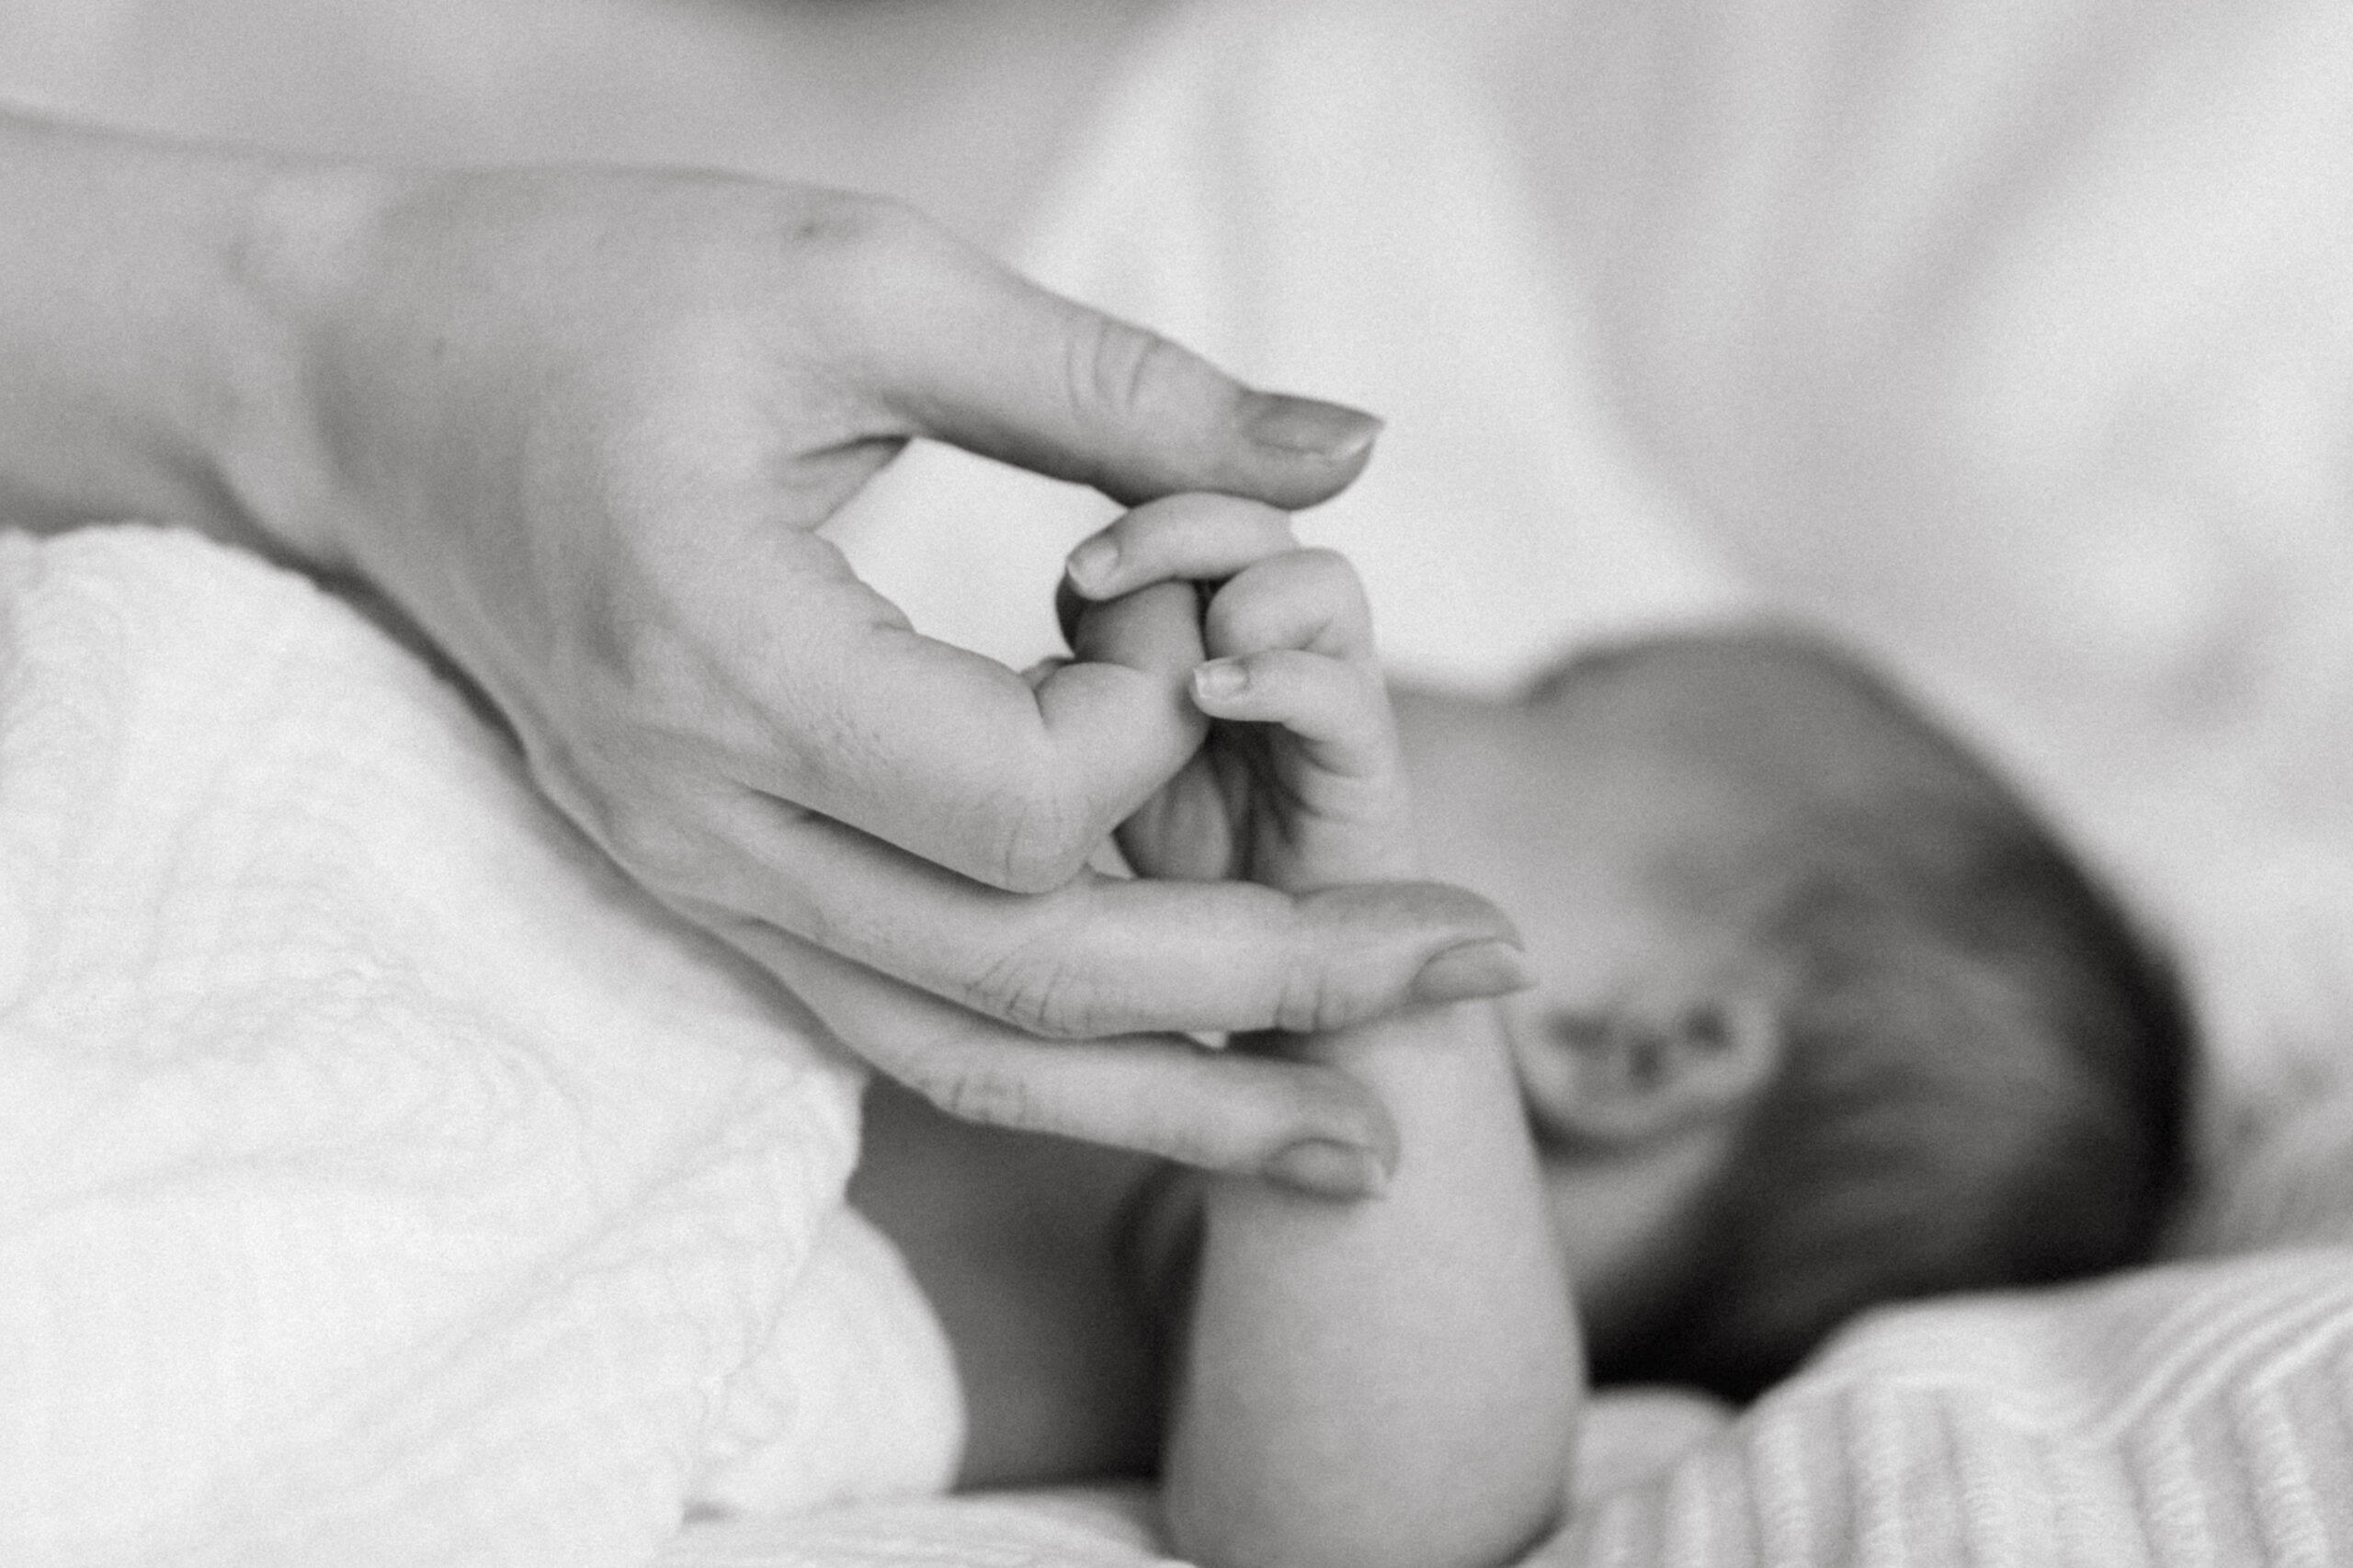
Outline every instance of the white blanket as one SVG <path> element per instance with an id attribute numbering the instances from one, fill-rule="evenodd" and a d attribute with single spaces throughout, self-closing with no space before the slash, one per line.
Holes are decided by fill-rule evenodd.
<path id="1" fill-rule="evenodd" d="M 131 527 L 36 541 L 0 534 L 0 1561 L 14 1564 L 636 1564 L 677 1528 L 687 1506 L 787 1507 L 944 1484 L 961 1418 L 943 1340 L 892 1252 L 838 1204 L 855 1149 L 858 1074 L 823 1051 L 787 998 L 632 892 L 531 793 L 508 749 L 418 663 L 349 609 L 294 577 L 188 536 Z"/>

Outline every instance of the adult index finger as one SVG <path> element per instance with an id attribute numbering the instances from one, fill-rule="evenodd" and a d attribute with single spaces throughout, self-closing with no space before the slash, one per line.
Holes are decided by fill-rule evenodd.
<path id="1" fill-rule="evenodd" d="M 1041 1041 L 756 922 L 722 922 L 718 932 L 783 980 L 852 1052 L 951 1114 L 967 1119 L 1120 1147 L 1211 1169 L 1263 1176 L 1331 1198 L 1366 1197 L 1376 1193 L 1398 1156 L 1395 1129 L 1374 1096 L 1337 1070 L 1241 1054 L 1218 1054 L 1176 1036 L 1144 1036 L 1086 1042 Z M 1336 1160 L 1315 1146 L 1347 1152 Z"/>
<path id="2" fill-rule="evenodd" d="M 1492 904 L 1463 889 L 1413 881 L 1347 886 L 1295 897 L 1255 883 L 1128 880 L 1090 872 L 1046 893 L 1015 894 L 964 878 L 835 822 L 750 801 L 733 823 L 710 886 L 675 900 L 706 926 L 743 916 L 812 940 L 848 959 L 1036 1035 L 1076 1039 L 1157 1030 L 1327 1030 L 1414 1004 L 1505 994 L 1529 983 L 1513 926 Z"/>

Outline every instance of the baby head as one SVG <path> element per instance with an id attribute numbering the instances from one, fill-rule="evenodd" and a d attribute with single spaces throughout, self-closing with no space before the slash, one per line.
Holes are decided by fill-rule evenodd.
<path id="1" fill-rule="evenodd" d="M 1838 651 L 1793 634 L 1756 631 L 1656 639 L 1580 658 L 1507 708 L 1402 694 L 1398 710 L 1435 873 L 1485 891 L 1520 923 L 1542 983 L 1511 1006 L 1512 1044 L 1600 1379 L 1688 1381 L 1745 1398 L 1783 1375 L 1837 1324 L 1874 1302 L 1955 1290 L 2047 1282 L 2120 1266 L 2143 1253 L 2179 1176 L 2189 1024 L 2169 972 L 2015 792 L 1886 685 Z"/>

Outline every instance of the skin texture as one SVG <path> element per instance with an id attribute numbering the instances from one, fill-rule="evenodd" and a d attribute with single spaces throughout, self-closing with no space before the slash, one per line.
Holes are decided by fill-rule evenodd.
<path id="1" fill-rule="evenodd" d="M 1779 1007 L 1790 978 L 1741 939 L 1738 906 L 1692 867 L 1733 865 L 1817 766 L 1782 781 L 1711 745 L 1714 664 L 1655 657 L 1574 680 L 1541 703 L 1490 703 L 1403 691 L 1378 704 L 1360 667 L 1301 647 L 1360 648 L 1360 614 L 1333 561 L 1305 552 L 1281 572 L 1245 571 L 1212 597 L 1202 629 L 1267 678 L 1256 700 L 1333 737 L 1320 771 L 1283 731 L 1236 728 L 1129 828 L 1139 859 L 1191 875 L 1313 875 L 1320 862 L 1374 876 L 1422 856 L 1498 892 L 1527 928 L 1535 985 L 1497 1004 L 1434 1009 L 1272 1048 L 1322 1053 L 1395 1097 L 1404 1152 L 1387 1198 L 1347 1210 L 1058 1142 L 953 1126 L 887 1086 L 870 1096 L 867 1144 L 851 1198 L 900 1244 L 955 1341 L 971 1420 L 966 1484 L 1037 1483 L 1156 1469 L 1164 1434 L 1172 1524 L 1206 1561 L 1464 1562 L 1509 1558 L 1518 1540 L 1425 1532 L 1429 1518 L 1540 1520 L 1539 1478 L 1483 1470 L 1501 1443 L 1447 1448 L 1450 1424 L 1533 1418 L 1542 1453 L 1545 1405 L 1515 1405 L 1531 1389 L 1575 1402 L 1579 1371 L 1519 1365 L 1513 1389 L 1477 1388 L 1476 1369 L 1551 1355 L 1547 1315 L 1573 1297 L 1586 1342 L 1600 1348 L 1642 1329 L 1703 1257 L 1705 1198 L 1725 1170 L 1745 1116 L 1780 1070 Z M 1282 549 L 1280 519 L 1223 502 L 1180 529 L 1149 508 L 1074 553 L 1067 603 L 1116 598 L 1162 572 L 1217 579 L 1239 558 Z M 1755 723 L 1801 732 L 1820 710 L 1798 665 L 1779 680 L 1753 671 L 1739 695 Z M 1130 655 L 1187 628 L 1195 599 L 1123 600 L 1160 619 L 1119 630 Z M 1405 813 L 1383 737 L 1391 714 L 1420 812 Z M 1524 1512 L 1472 1513 L 1462 1499 L 1514 1489 Z M 1476 1417 L 1449 1405 L 1468 1385 Z"/>
<path id="2" fill-rule="evenodd" d="M 1288 893 L 1265 885 L 1115 882 L 1085 865 L 1104 836 L 1187 761 L 1204 733 L 1177 666 L 1080 659 L 1035 681 L 923 637 L 851 574 L 817 527 L 908 439 L 927 436 L 1135 498 L 1200 488 L 1302 506 L 1342 488 L 1366 461 L 1376 424 L 1353 411 L 1245 389 L 1182 349 L 1036 290 L 907 209 L 859 196 L 719 176 L 582 170 L 442 171 L 307 162 L 125 137 L 0 113 L 0 199 L 17 218 L 0 236 L 0 508 L 39 527 L 130 516 L 175 518 L 313 570 L 361 577 L 469 679 L 514 733 L 535 782 L 638 883 L 792 986 L 852 1051 L 957 1115 L 1131 1147 L 1212 1167 L 1260 1171 L 1302 1140 L 1328 1140 L 1386 1161 L 1395 1135 L 1379 1099 L 1327 1067 L 1209 1055 L 1172 1030 L 1332 1027 L 1463 986 L 1440 955 L 1510 934 L 1494 908 L 1461 891 L 1407 881 Z"/>
<path id="3" fill-rule="evenodd" d="M 1216 1568 L 1328 1564 L 1364 1568 L 1439 1568 L 1501 1562 L 1553 1523 L 1582 1398 L 1581 1365 L 1568 1289 L 1500 1020 L 1491 1002 L 1418 1006 L 1357 1027 L 1261 1035 L 1233 1048 L 1333 1066 L 1380 1096 L 1399 1128 L 1403 1153 L 1377 1201 L 1335 1205 L 1240 1176 L 1208 1181 L 1185 1330 L 1177 1337 L 1163 1471 L 1163 1510 L 1176 1551 Z M 1142 876 L 1245 877 L 1295 895 L 1417 870 L 1405 781 L 1360 586 L 1340 556 L 1291 547 L 1279 514 L 1226 502 L 1212 523 L 1187 528 L 1147 508 L 1109 529 L 1117 557 L 1088 590 L 1110 597 L 1080 620 L 1079 653 L 1154 663 L 1173 653 L 1193 662 L 1193 699 L 1215 724 L 1204 750 L 1122 830 L 1121 845 Z"/>

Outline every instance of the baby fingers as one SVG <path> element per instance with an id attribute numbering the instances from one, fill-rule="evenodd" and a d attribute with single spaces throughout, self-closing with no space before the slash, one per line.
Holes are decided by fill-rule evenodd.
<path id="1" fill-rule="evenodd" d="M 1134 508 L 1072 550 L 1066 563 L 1067 585 L 1083 599 L 1102 600 L 1165 580 L 1222 581 L 1257 562 L 1297 549 L 1289 514 L 1257 502 L 1217 494 L 1189 494 L 1168 496 Z"/>
<path id="2" fill-rule="evenodd" d="M 1295 649 L 1278 648 L 1245 656 L 1221 658 L 1202 665 L 1193 672 L 1193 693 L 1198 708 L 1213 719 L 1277 724 L 1302 743 L 1307 761 L 1316 767 L 1343 778 L 1388 780 L 1394 772 L 1396 750 L 1391 710 L 1379 675 L 1370 667 Z"/>
<path id="3" fill-rule="evenodd" d="M 1373 653 L 1370 610 L 1359 578 L 1344 556 L 1325 549 L 1299 549 L 1256 562 L 1231 578 L 1212 597 L 1204 615 L 1203 635 L 1209 655 L 1217 658 L 1246 656 L 1275 649 L 1298 649 L 1369 666 Z"/>

